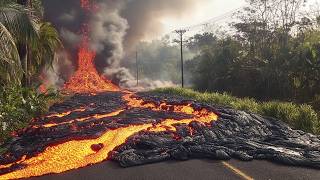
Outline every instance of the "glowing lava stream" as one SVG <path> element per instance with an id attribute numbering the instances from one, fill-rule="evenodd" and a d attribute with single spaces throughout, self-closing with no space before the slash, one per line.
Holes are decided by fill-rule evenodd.
<path id="1" fill-rule="evenodd" d="M 83 112 L 87 110 L 84 108 L 80 108 L 78 109 L 72 110 L 65 112 L 61 113 L 57 113 L 46 116 L 46 118 L 47 118 L 60 117 L 58 118 L 64 117 L 71 114 L 71 113 L 76 112 Z"/>
<path id="2" fill-rule="evenodd" d="M 22 168 L 6 174 L 0 175 L 0 179 L 14 179 L 25 178 L 53 173 L 59 173 L 74 169 L 76 169 L 101 162 L 108 159 L 109 153 L 117 147 L 124 144 L 129 137 L 142 131 L 155 132 L 171 131 L 176 132 L 174 124 L 189 124 L 194 121 L 205 123 L 209 123 L 218 119 L 216 114 L 206 109 L 202 109 L 198 110 L 193 108 L 191 104 L 185 105 L 172 105 L 165 103 L 160 104 L 159 106 L 154 103 L 147 103 L 140 99 L 134 98 L 132 93 L 123 95 L 123 99 L 127 101 L 128 108 L 149 108 L 155 111 L 166 111 L 175 112 L 193 115 L 193 118 L 180 120 L 166 119 L 156 124 L 151 123 L 139 125 L 131 125 L 107 131 L 100 137 L 95 139 L 79 140 L 74 140 L 56 145 L 47 147 L 44 151 L 32 157 L 23 156 L 22 159 L 14 163 L 4 165 L 0 165 L 0 169 L 8 168 L 17 165 L 22 165 Z M 65 90 L 77 93 L 95 93 L 109 91 L 120 91 L 120 88 L 114 85 L 107 79 L 99 75 L 93 63 L 96 53 L 89 48 L 88 29 L 84 29 L 81 46 L 78 53 L 78 58 L 79 66 L 76 72 L 65 85 Z M 109 114 L 99 115 L 95 115 L 83 118 L 72 120 L 67 122 L 47 124 L 43 126 L 48 128 L 62 124 L 75 123 L 78 121 L 85 121 L 92 118 L 99 119 L 118 115 L 123 110 L 119 110 Z M 80 0 L 82 8 L 88 12 L 96 10 L 96 5 L 88 0 Z M 57 118 L 66 116 L 74 112 L 82 112 L 86 109 L 78 109 L 58 114 L 49 115 L 48 118 Z M 94 151 L 91 147 L 100 143 L 104 146 L 98 151 Z"/>
<path id="3" fill-rule="evenodd" d="M 75 140 L 63 143 L 55 146 L 49 147 L 43 152 L 29 159 L 25 159 L 25 157 L 17 163 L 25 165 L 25 168 L 20 169 L 4 175 L 0 176 L 0 179 L 17 179 L 43 175 L 53 173 L 59 173 L 74 169 L 75 169 L 98 163 L 108 159 L 108 154 L 117 147 L 125 143 L 128 138 L 136 133 L 143 131 L 156 132 L 160 132 L 169 130 L 175 131 L 174 124 L 188 124 L 194 121 L 204 123 L 208 123 L 217 120 L 217 115 L 204 109 L 198 111 L 189 106 L 184 106 L 187 108 L 183 108 L 183 105 L 177 105 L 175 111 L 179 111 L 176 109 L 183 109 L 179 112 L 186 110 L 187 113 L 195 114 L 194 118 L 179 120 L 167 119 L 155 125 L 151 123 L 140 125 L 132 125 L 105 132 L 102 136 L 96 139 L 84 140 Z M 143 101 L 139 100 L 130 97 L 132 96 L 127 94 L 126 98 L 129 102 L 127 103 L 132 107 L 138 107 L 147 108 L 138 104 Z M 96 152 L 91 149 L 91 146 L 100 143 L 104 145 L 102 149 Z M 7 165 L 0 165 L 0 169 L 16 164 L 14 163 Z M 154 104 L 150 109 L 158 109 Z M 151 103 L 146 106 L 152 106 Z"/>
<path id="4" fill-rule="evenodd" d="M 71 124 L 75 122 L 81 122 L 89 120 L 94 118 L 96 120 L 105 118 L 110 117 L 116 116 L 120 114 L 120 113 L 124 111 L 125 110 L 120 110 L 106 114 L 97 114 L 87 117 L 82 118 L 78 118 L 74 120 L 58 123 L 50 123 L 42 125 L 42 126 L 47 128 L 56 126 L 61 125 L 67 124 Z M 36 127 L 38 127 L 37 125 Z"/>

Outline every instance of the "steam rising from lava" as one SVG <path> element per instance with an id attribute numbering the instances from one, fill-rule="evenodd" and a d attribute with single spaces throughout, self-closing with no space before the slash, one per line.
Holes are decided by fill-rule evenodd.
<path id="1" fill-rule="evenodd" d="M 71 55 L 73 60 L 77 59 L 77 52 L 78 46 L 81 41 L 81 37 L 79 34 L 79 30 L 84 22 L 88 21 L 91 30 L 89 35 L 91 39 L 90 43 L 90 47 L 97 52 L 95 62 L 97 69 L 100 74 L 104 74 L 115 82 L 122 86 L 128 87 L 133 86 L 135 79 L 131 74 L 129 70 L 121 66 L 121 61 L 125 55 L 130 56 L 130 53 L 134 48 L 137 42 L 159 33 L 163 30 L 161 20 L 164 16 L 179 17 L 193 8 L 200 2 L 205 0 L 141 0 L 91 0 L 87 2 L 96 4 L 94 13 L 87 15 L 80 5 L 81 1 L 77 0 L 43 0 L 45 8 L 46 18 L 53 22 L 58 28 L 63 39 L 65 47 Z M 71 74 L 66 70 L 61 70 L 62 64 L 58 63 L 57 67 L 61 72 L 57 73 L 58 75 Z M 150 87 L 171 83 L 154 83 L 141 82 Z M 60 78 L 51 78 L 55 80 Z M 50 83 L 54 85 L 59 83 Z"/>

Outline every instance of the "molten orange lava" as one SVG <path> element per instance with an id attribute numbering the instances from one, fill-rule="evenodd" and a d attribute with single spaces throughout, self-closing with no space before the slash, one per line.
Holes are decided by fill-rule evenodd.
<path id="1" fill-rule="evenodd" d="M 76 112 L 83 112 L 87 110 L 84 108 L 78 108 L 80 109 L 76 109 L 61 113 L 57 113 L 46 116 L 48 118 L 56 117 L 59 118 L 64 117 L 71 114 L 71 113 Z"/>
<path id="2" fill-rule="evenodd" d="M 218 118 L 216 114 L 205 109 L 197 110 L 189 105 L 169 105 L 164 103 L 158 107 L 154 104 L 150 103 L 145 103 L 141 100 L 133 98 L 132 94 L 128 94 L 123 97 L 128 103 L 128 108 L 138 107 L 143 108 L 149 108 L 153 110 L 159 111 L 163 108 L 168 108 L 175 112 L 190 114 L 194 116 L 193 118 L 180 120 L 170 119 L 166 119 L 156 124 L 149 123 L 141 125 L 130 125 L 127 127 L 123 127 L 105 132 L 102 136 L 96 139 L 82 140 L 75 140 L 63 143 L 55 146 L 49 147 L 43 152 L 34 157 L 28 159 L 24 156 L 18 163 L 22 163 L 26 165 L 26 167 L 4 175 L 0 176 L 0 179 L 17 179 L 43 175 L 53 173 L 59 173 L 101 162 L 108 159 L 109 153 L 117 147 L 125 143 L 128 138 L 136 133 L 143 131 L 156 132 L 171 131 L 175 132 L 176 130 L 174 126 L 176 124 L 189 124 L 194 121 L 200 122 L 206 124 L 216 120 Z M 115 116 L 122 112 L 121 110 L 110 114 L 104 115 L 96 115 L 87 118 L 100 118 Z M 102 144 L 100 151 L 95 151 L 90 147 L 95 144 Z M 13 164 L 0 165 L 0 169 L 9 167 L 17 163 L 11 163 Z M 62 117 L 70 112 L 60 114 L 55 117 Z"/>
<path id="3" fill-rule="evenodd" d="M 89 26 L 87 24 L 83 24 L 82 35 L 82 41 L 81 46 L 78 53 L 78 69 L 68 82 L 65 85 L 64 90 L 70 91 L 78 93 L 91 93 L 96 92 L 113 91 L 117 91 L 120 89 L 110 81 L 104 77 L 99 75 L 94 65 L 94 59 L 97 52 L 90 50 L 89 43 L 89 38 L 88 34 L 89 30 Z M 80 0 L 81 8 L 86 11 L 89 12 L 95 9 L 95 4 L 89 0 Z"/>
<path id="4" fill-rule="evenodd" d="M 94 65 L 93 61 L 95 56 L 95 52 L 90 50 L 88 46 L 86 41 L 82 42 L 82 46 L 79 50 L 78 55 L 78 69 L 68 82 L 66 83 L 64 88 L 68 91 L 70 91 L 78 93 L 90 93 L 95 92 L 114 91 L 118 91 L 119 89 L 118 87 L 105 78 L 99 75 Z"/>
<path id="5" fill-rule="evenodd" d="M 194 109 L 191 104 L 181 105 L 173 105 L 166 103 L 162 103 L 158 105 L 155 103 L 145 101 L 134 97 L 134 94 L 123 91 L 124 95 L 123 98 L 127 103 L 127 109 L 134 108 L 141 108 L 150 109 L 154 111 L 167 111 L 191 115 L 191 118 L 179 120 L 171 119 L 165 119 L 157 124 L 149 123 L 138 125 L 130 125 L 112 130 L 108 130 L 98 138 L 94 139 L 80 140 L 74 140 L 47 147 L 44 151 L 33 157 L 22 156 L 24 157 L 15 163 L 0 165 L 0 169 L 8 168 L 17 164 L 21 164 L 25 165 L 24 167 L 3 175 L 0 175 L 0 179 L 14 179 L 25 178 L 53 173 L 59 173 L 83 167 L 101 162 L 108 159 L 109 153 L 117 147 L 124 144 L 129 137 L 142 131 L 157 132 L 169 131 L 176 132 L 175 124 L 189 124 L 194 121 L 207 124 L 218 119 L 216 114 L 206 109 Z M 100 77 L 94 65 L 95 52 L 90 50 L 87 35 L 83 32 L 83 40 L 78 53 L 78 61 L 79 65 L 78 69 L 70 80 L 65 85 L 64 90 L 71 91 L 77 93 L 94 93 L 108 91 L 119 91 L 119 88 L 103 77 Z M 78 121 L 96 120 L 116 116 L 125 110 L 125 108 L 106 114 L 98 114 L 59 123 L 49 123 L 42 126 L 44 127 L 32 127 L 35 128 L 49 128 L 60 125 L 67 124 L 75 125 Z M 75 112 L 82 112 L 86 111 L 86 107 L 47 116 L 47 118 L 59 118 L 67 116 Z M 90 4 L 90 0 L 80 0 L 82 9 L 90 11 L 94 5 Z M 92 145 L 99 145 L 99 149 L 92 150 Z"/>
<path id="6" fill-rule="evenodd" d="M 118 115 L 125 110 L 120 110 L 106 114 L 98 114 L 87 117 L 82 118 L 78 118 L 74 120 L 69 121 L 60 123 L 49 123 L 42 126 L 47 128 L 57 126 L 59 125 L 70 124 L 77 122 L 83 122 L 88 120 L 93 119 L 97 120 L 109 117 L 113 117 Z M 59 115 L 54 116 L 56 117 L 64 117 L 65 115 L 66 114 L 70 114 L 73 112 L 67 112 L 67 113 L 63 113 Z M 36 126 L 35 128 L 37 128 Z"/>

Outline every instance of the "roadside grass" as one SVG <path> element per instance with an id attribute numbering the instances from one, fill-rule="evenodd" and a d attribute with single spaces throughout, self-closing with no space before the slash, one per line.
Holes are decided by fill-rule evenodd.
<path id="1" fill-rule="evenodd" d="M 238 110 L 242 110 L 251 112 L 256 113 L 261 115 L 275 118 L 283 121 L 290 125 L 292 128 L 315 134 L 320 134 L 320 121 L 319 114 L 309 105 L 304 104 L 300 105 L 289 102 L 279 102 L 275 101 L 265 102 L 259 102 L 252 98 L 238 98 L 230 95 L 226 93 L 203 93 L 195 91 L 190 89 L 174 88 L 163 88 L 152 91 L 154 92 L 164 94 L 176 95 L 196 100 L 200 102 L 211 104 L 215 104 L 230 107 Z"/>

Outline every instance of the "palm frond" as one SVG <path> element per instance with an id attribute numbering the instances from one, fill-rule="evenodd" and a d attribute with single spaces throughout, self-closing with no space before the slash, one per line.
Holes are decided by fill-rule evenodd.
<path id="1" fill-rule="evenodd" d="M 39 25 L 39 19 L 38 17 L 34 15 L 33 10 L 29 8 L 7 0 L 0 0 L 0 21 L 8 30 L 15 38 L 16 42 L 23 42 L 21 43 L 31 42 L 36 40 L 38 36 Z"/>
<path id="2" fill-rule="evenodd" d="M 45 22 L 41 23 L 39 33 L 39 40 L 37 44 L 34 44 L 32 53 L 33 54 L 34 62 L 35 69 L 38 71 L 44 67 L 52 67 L 52 65 L 55 55 L 56 51 L 62 47 L 62 44 L 60 38 L 59 40 L 59 35 L 57 30 L 53 27 L 51 23 Z"/>
<path id="3" fill-rule="evenodd" d="M 18 51 L 14 41 L 14 39 L 10 33 L 2 23 L 0 23 L 0 74 L 1 76 L 0 81 L 6 82 L 10 82 L 16 84 L 20 84 L 21 77 L 23 72 L 22 67 L 21 65 Z"/>
<path id="4" fill-rule="evenodd" d="M 39 18 L 43 18 L 44 13 L 44 9 L 42 3 L 42 1 L 40 0 L 31 0 L 32 8 L 36 16 L 41 17 Z"/>

